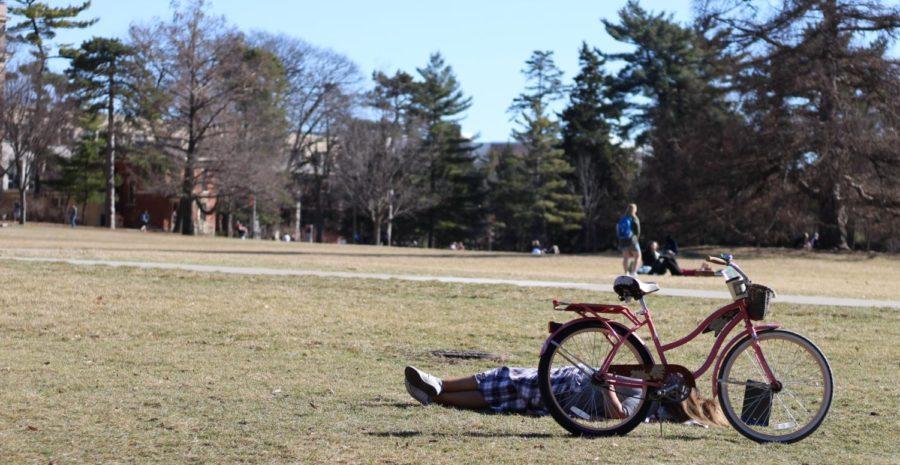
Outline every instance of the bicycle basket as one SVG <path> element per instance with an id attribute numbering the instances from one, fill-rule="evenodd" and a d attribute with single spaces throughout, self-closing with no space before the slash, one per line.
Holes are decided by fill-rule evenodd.
<path id="1" fill-rule="evenodd" d="M 771 288 L 756 284 L 751 284 L 747 291 L 747 312 L 751 320 L 762 320 L 766 317 L 770 301 L 775 296 L 775 292 Z"/>

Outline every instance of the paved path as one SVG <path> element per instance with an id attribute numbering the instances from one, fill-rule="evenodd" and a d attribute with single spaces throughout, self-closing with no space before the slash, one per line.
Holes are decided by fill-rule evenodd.
<path id="1" fill-rule="evenodd" d="M 293 276 L 307 276 L 361 279 L 379 279 L 383 280 L 396 279 L 406 281 L 432 281 L 446 283 L 503 285 L 585 290 L 600 292 L 613 292 L 612 285 L 571 282 L 440 276 L 390 274 L 271 268 L 241 267 L 210 265 L 104 260 L 28 257 L 2 257 L 2 259 L 32 262 L 63 263 L 86 266 L 120 266 L 150 269 L 161 269 L 199 272 L 250 275 Z M 855 299 L 849 298 L 779 294 L 775 302 L 809 305 L 825 305 L 847 307 L 880 307 L 900 309 L 900 301 Z M 678 288 L 662 288 L 657 294 L 667 296 L 719 299 L 731 299 L 729 292 Z"/>

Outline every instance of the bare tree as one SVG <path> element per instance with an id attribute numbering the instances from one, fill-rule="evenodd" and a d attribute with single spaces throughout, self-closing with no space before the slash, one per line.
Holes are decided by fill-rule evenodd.
<path id="1" fill-rule="evenodd" d="M 286 201 L 285 190 L 287 183 L 283 153 L 287 130 L 286 121 L 282 107 L 286 88 L 284 71 L 279 59 L 270 52 L 255 46 L 247 45 L 244 50 L 244 69 L 241 74 L 246 81 L 246 90 L 222 118 L 219 127 L 229 129 L 220 131 L 217 137 L 210 139 L 211 150 L 219 155 L 204 168 L 215 179 L 216 201 L 217 211 L 224 215 L 229 235 L 232 222 L 232 214 L 243 205 L 253 202 L 254 211 L 264 204 L 269 212 L 276 213 Z"/>
<path id="2" fill-rule="evenodd" d="M 372 223 L 375 245 L 382 245 L 382 226 L 398 217 L 416 212 L 423 207 L 421 199 L 425 196 L 421 184 L 415 181 L 423 176 L 422 142 L 404 131 L 400 127 L 385 120 L 371 121 L 354 119 L 348 121 L 342 126 L 339 138 L 341 157 L 338 164 L 338 177 L 351 204 L 367 213 Z"/>
<path id="3" fill-rule="evenodd" d="M 172 156 L 173 163 L 180 171 L 181 182 L 176 191 L 180 199 L 178 216 L 181 232 L 187 235 L 194 234 L 193 205 L 209 214 L 207 202 L 214 194 L 205 193 L 200 187 L 201 180 L 209 178 L 208 166 L 214 165 L 217 154 L 207 142 L 231 128 L 224 123 L 228 112 L 247 89 L 247 80 L 240 74 L 247 69 L 243 67 L 242 36 L 225 22 L 224 18 L 207 15 L 205 0 L 194 0 L 175 12 L 170 22 L 159 22 L 146 26 L 132 26 L 130 33 L 131 42 L 135 49 L 135 62 L 144 72 L 135 77 L 134 85 L 138 99 L 134 105 L 155 146 Z"/>
<path id="4" fill-rule="evenodd" d="M 346 57 L 330 50 L 315 47 L 299 39 L 288 36 L 259 33 L 253 36 L 252 43 L 273 53 L 282 61 L 286 76 L 286 84 L 284 105 L 290 129 L 289 143 L 286 149 L 287 168 L 290 175 L 290 188 L 294 197 L 294 235 L 299 238 L 301 223 L 302 197 L 307 191 L 314 202 L 317 241 L 321 241 L 321 236 L 324 225 L 324 203 L 333 166 L 334 128 L 339 120 L 346 116 L 354 104 L 356 89 L 361 77 L 357 66 Z"/>
<path id="5" fill-rule="evenodd" d="M 9 158 L 1 169 L 6 173 L 14 173 L 19 196 L 20 212 L 19 222 L 24 225 L 27 220 L 27 193 L 33 186 L 35 178 L 47 158 L 55 151 L 60 149 L 67 141 L 71 127 L 69 119 L 72 113 L 72 104 L 67 98 L 65 90 L 58 87 L 46 85 L 46 79 L 36 79 L 32 74 L 41 68 L 35 63 L 29 63 L 20 67 L 17 72 L 7 74 L 3 89 L 2 137 L 9 150 Z M 44 89 L 38 90 L 36 85 L 41 85 Z"/>

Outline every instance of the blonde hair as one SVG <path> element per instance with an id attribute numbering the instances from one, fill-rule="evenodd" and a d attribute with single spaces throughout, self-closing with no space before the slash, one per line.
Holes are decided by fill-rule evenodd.
<path id="1" fill-rule="evenodd" d="M 631 203 L 627 206 L 626 210 L 625 215 L 629 215 L 632 216 L 636 215 L 637 210 L 637 206 L 635 203 Z"/>
<path id="2" fill-rule="evenodd" d="M 681 422 L 692 420 L 707 426 L 728 426 L 728 422 L 720 408 L 719 403 L 712 399 L 706 399 L 697 394 L 696 389 L 692 389 L 688 398 L 684 401 L 678 402 L 667 403 L 667 406 L 677 421 Z"/>

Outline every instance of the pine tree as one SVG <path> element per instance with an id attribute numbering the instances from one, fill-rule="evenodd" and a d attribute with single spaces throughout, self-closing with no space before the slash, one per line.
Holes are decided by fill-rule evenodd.
<path id="1" fill-rule="evenodd" d="M 794 0 L 779 2 L 766 10 L 751 3 L 736 5 L 713 2 L 710 16 L 718 32 L 727 35 L 729 44 L 741 55 L 737 89 L 746 102 L 743 108 L 753 123 L 755 143 L 762 149 L 746 158 L 763 188 L 781 187 L 779 194 L 769 205 L 778 204 L 771 211 L 781 211 L 787 197 L 794 205 L 806 205 L 812 220 L 820 229 L 822 247 L 848 249 L 853 244 L 853 223 L 880 225 L 887 241 L 895 241 L 900 209 L 900 166 L 897 149 L 900 138 L 900 72 L 896 55 L 890 52 L 900 32 L 900 6 L 895 2 L 860 0 Z M 782 219 L 796 220 L 786 215 Z"/>
<path id="2" fill-rule="evenodd" d="M 99 120 L 88 115 L 81 123 L 84 133 L 70 158 L 60 157 L 58 161 L 61 177 L 55 183 L 58 189 L 80 206 L 83 215 L 86 210 L 87 203 L 98 201 L 103 198 L 102 192 L 105 184 L 104 175 L 104 157 L 102 152 L 107 143 L 99 134 Z"/>
<path id="3" fill-rule="evenodd" d="M 717 49 L 707 47 L 701 33 L 675 22 L 669 14 L 647 12 L 634 1 L 630 1 L 619 13 L 619 22 L 604 21 L 607 32 L 615 39 L 633 46 L 632 52 L 608 55 L 624 65 L 617 74 L 613 86 L 614 90 L 642 100 L 632 105 L 626 116 L 630 123 L 622 128 L 624 137 L 633 136 L 635 145 L 648 154 L 642 158 L 641 181 L 638 191 L 638 201 L 651 220 L 642 224 L 649 232 L 659 228 L 686 241 L 703 239 L 708 241 L 712 236 L 710 222 L 712 206 L 708 200 L 722 194 L 715 191 L 721 180 L 712 174 L 725 153 L 722 149 L 722 136 L 726 124 L 733 115 L 724 98 L 725 91 L 717 87 Z"/>
<path id="4" fill-rule="evenodd" d="M 488 152 L 487 177 L 488 192 L 487 196 L 488 224 L 488 233 L 490 242 L 496 242 L 500 249 L 515 250 L 524 250 L 533 238 L 532 225 L 534 221 L 533 210 L 536 203 L 535 191 L 532 186 L 532 178 L 527 167 L 524 153 L 517 152 L 512 144 L 506 144 L 501 147 L 494 147 Z"/>
<path id="5" fill-rule="evenodd" d="M 464 237 L 471 237 L 477 226 L 483 194 L 481 190 L 482 180 L 475 166 L 474 146 L 470 140 L 462 136 L 459 121 L 460 115 L 471 106 L 472 99 L 464 95 L 452 69 L 438 52 L 431 55 L 427 66 L 416 69 L 421 80 L 415 83 L 413 101 L 414 111 L 425 125 L 426 132 L 424 149 L 427 153 L 428 166 L 427 193 L 433 204 L 424 214 L 425 224 L 421 225 L 426 230 L 428 247 L 435 247 L 441 242 L 454 241 Z"/>
<path id="6" fill-rule="evenodd" d="M 515 99 L 509 110 L 515 113 L 519 129 L 513 131 L 514 138 L 524 147 L 526 167 L 534 194 L 534 204 L 527 209 L 529 229 L 534 238 L 539 238 L 546 244 L 553 235 L 579 229 L 583 215 L 578 204 L 578 197 L 573 194 L 567 178 L 574 171 L 559 147 L 560 124 L 552 115 L 551 105 L 562 98 L 565 89 L 562 83 L 562 71 L 555 65 L 552 51 L 535 51 L 527 61 L 523 72 L 527 81 L 525 91 Z"/>
<path id="7" fill-rule="evenodd" d="M 397 71 L 392 77 L 380 72 L 374 72 L 372 78 L 376 87 L 369 94 L 368 99 L 371 106 L 381 113 L 380 119 L 386 120 L 396 125 L 401 125 L 407 130 L 411 130 L 416 123 L 413 113 L 413 99 L 415 95 L 415 85 L 413 76 L 403 71 Z"/>
<path id="8" fill-rule="evenodd" d="M 87 105 L 86 110 L 93 113 L 103 109 L 106 113 L 106 161 L 105 165 L 106 179 L 106 189 L 105 208 L 109 227 L 114 230 L 116 224 L 115 193 L 116 127 L 116 102 L 126 90 L 123 84 L 127 69 L 123 62 L 133 54 L 133 49 L 117 39 L 95 38 L 82 43 L 79 49 L 65 49 L 61 51 L 62 56 L 72 59 L 67 73 L 80 97 Z"/>
<path id="9" fill-rule="evenodd" d="M 621 117 L 626 104 L 622 95 L 612 90 L 613 78 L 604 72 L 605 58 L 602 53 L 583 43 L 579 53 L 580 72 L 575 78 L 570 93 L 568 105 L 562 114 L 563 126 L 563 147 L 568 161 L 574 168 L 571 180 L 580 198 L 581 209 L 584 216 L 582 233 L 584 250 L 595 251 L 598 245 L 598 230 L 600 243 L 609 245 L 613 241 L 611 224 L 624 201 L 629 175 L 635 168 L 630 152 L 612 141 L 613 123 Z"/>
<path id="10" fill-rule="evenodd" d="M 53 81 L 57 80 L 48 69 L 48 61 L 52 57 L 53 45 L 50 41 L 54 39 L 58 30 L 73 29 L 82 29 L 94 24 L 97 20 L 78 20 L 74 19 L 91 6 L 89 0 L 79 5 L 62 7 L 51 7 L 47 2 L 38 0 L 13 0 L 13 4 L 9 6 L 8 14 L 20 20 L 7 28 L 7 33 L 11 41 L 26 44 L 35 60 L 32 64 L 22 67 L 30 72 L 36 95 L 34 113 L 35 119 L 45 119 L 50 103 L 45 85 L 49 80 Z M 33 163 L 39 165 L 45 162 L 50 153 L 48 147 L 31 147 L 33 154 Z M 25 225 L 27 216 L 26 187 L 29 180 L 24 180 L 25 184 L 20 189 L 20 204 L 22 208 L 20 223 Z M 39 189 L 40 183 L 37 174 L 38 170 L 24 170 L 35 172 L 35 190 Z"/>

